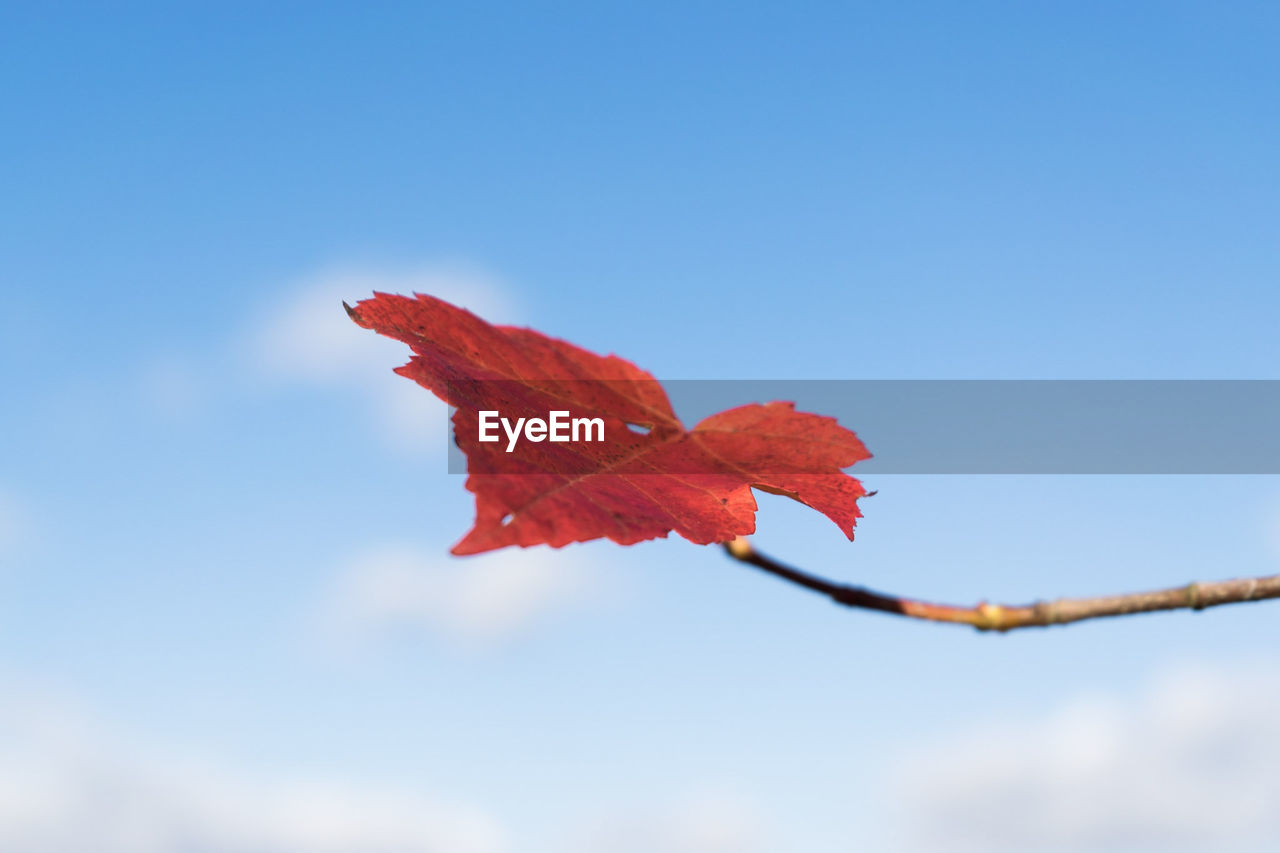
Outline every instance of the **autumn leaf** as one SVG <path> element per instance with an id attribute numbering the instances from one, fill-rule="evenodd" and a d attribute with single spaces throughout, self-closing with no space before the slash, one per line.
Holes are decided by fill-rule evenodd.
<path id="1" fill-rule="evenodd" d="M 530 329 L 492 325 L 465 310 L 428 295 L 405 296 L 379 293 L 346 310 L 357 324 L 408 344 L 415 355 L 396 372 L 419 383 L 455 408 L 455 439 L 469 461 L 466 488 L 475 494 L 476 520 L 473 529 L 452 549 L 455 554 L 473 554 L 512 545 L 561 545 L 605 537 L 624 545 L 677 533 L 697 544 L 725 542 L 754 532 L 756 506 L 752 488 L 790 497 L 825 514 L 851 539 L 859 512 L 857 499 L 867 494 L 858 480 L 840 470 L 871 456 L 857 436 L 828 417 L 795 411 L 792 403 L 749 404 L 715 414 L 687 431 L 672 409 L 663 387 L 648 373 L 615 355 L 601 356 Z M 570 420 L 599 421 L 602 440 L 544 441 L 535 438 L 514 444 L 504 432 L 520 418 L 546 418 L 550 412 L 565 412 Z M 480 441 L 482 412 L 496 412 L 509 420 L 496 441 Z M 484 423 L 495 430 L 491 414 Z"/>

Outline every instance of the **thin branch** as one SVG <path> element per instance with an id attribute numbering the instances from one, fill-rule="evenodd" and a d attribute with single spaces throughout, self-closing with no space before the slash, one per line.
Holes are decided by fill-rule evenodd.
<path id="1" fill-rule="evenodd" d="M 971 608 L 916 600 L 875 592 L 861 587 L 841 585 L 790 567 L 756 551 L 746 538 L 739 537 L 723 546 L 731 557 L 782 579 L 827 596 L 837 603 L 848 607 L 872 610 L 923 620 L 969 625 L 981 631 L 1006 631 L 1020 628 L 1059 625 L 1090 619 L 1147 612 L 1183 609 L 1199 610 L 1225 604 L 1280 598 L 1280 575 L 1256 578 L 1194 583 L 1163 590 L 1087 598 L 1065 598 L 1026 605 L 1004 605 L 981 602 Z"/>

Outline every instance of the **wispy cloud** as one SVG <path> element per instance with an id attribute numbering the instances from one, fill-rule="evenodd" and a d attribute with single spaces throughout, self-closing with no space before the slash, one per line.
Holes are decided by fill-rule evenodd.
<path id="1" fill-rule="evenodd" d="M 571 853 L 755 853 L 774 850 L 757 804 L 731 787 L 710 784 L 665 794 L 651 805 L 629 803 L 618 812 L 595 819 L 580 814 L 570 816 L 568 824 L 546 829 L 561 839 L 524 837 L 517 846 L 514 832 L 488 809 L 452 798 L 442 790 L 422 791 L 362 778 L 281 771 L 124 734 L 73 699 L 3 677 L 0 686 L 0 848 L 7 853 L 213 853 L 513 853 L 521 849 L 562 850 Z"/>
<path id="2" fill-rule="evenodd" d="M 91 850 L 101 853 L 463 853 L 500 853 L 508 849 L 501 830 L 491 817 L 476 808 L 407 790 L 311 776 L 276 776 L 158 750 L 151 744 L 124 741 L 61 702 L 27 695 L 7 684 L 0 716 L 0 848 L 11 853 L 60 853 Z"/>
<path id="3" fill-rule="evenodd" d="M 1005 850 L 1182 850 L 1259 851 L 1280 849 L 1280 663 L 1273 661 L 1223 671 L 1194 666 L 1178 667 L 1134 693 L 1083 697 L 1046 717 L 997 725 L 924 748 L 904 766 L 897 789 L 912 849 Z"/>
<path id="4" fill-rule="evenodd" d="M 365 638 L 403 629 L 426 630 L 456 640 L 485 643 L 503 639 L 596 598 L 600 589 L 579 547 L 560 550 L 512 548 L 462 559 L 443 554 L 426 553 L 413 547 L 392 545 L 368 550 L 348 563 L 331 586 L 322 606 L 322 621 L 332 631 L 347 638 Z"/>
<path id="5" fill-rule="evenodd" d="M 758 804 L 737 792 L 717 786 L 690 791 L 666 803 L 647 810 L 634 810 L 600 820 L 588 828 L 579 842 L 569 846 L 573 853 L 650 853 L 657 850 L 666 853 L 759 853 L 777 848 L 770 844 Z"/>
<path id="6" fill-rule="evenodd" d="M 343 302 L 353 303 L 378 291 L 405 293 L 422 292 L 436 295 L 490 319 L 509 320 L 512 313 L 510 301 L 493 275 L 465 265 L 435 265 L 403 269 L 334 269 L 303 279 L 266 309 L 243 347 L 255 368 L 271 380 L 298 383 L 365 396 L 377 413 L 380 434 L 393 447 L 419 453 L 434 447 L 444 449 L 447 430 L 446 408 L 430 393 L 391 371 L 409 360 L 406 346 L 354 326 L 341 307 Z"/>

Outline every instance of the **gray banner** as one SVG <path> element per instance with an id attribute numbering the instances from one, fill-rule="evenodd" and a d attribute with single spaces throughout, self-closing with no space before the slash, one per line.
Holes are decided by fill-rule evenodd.
<path id="1" fill-rule="evenodd" d="M 861 438 L 874 457 L 854 466 L 855 474 L 1280 474 L 1280 380 L 672 380 L 661 383 L 676 412 L 689 429 L 705 416 L 746 403 L 795 402 L 797 410 L 834 417 Z M 451 442 L 449 468 L 454 474 L 466 472 L 466 459 Z"/>

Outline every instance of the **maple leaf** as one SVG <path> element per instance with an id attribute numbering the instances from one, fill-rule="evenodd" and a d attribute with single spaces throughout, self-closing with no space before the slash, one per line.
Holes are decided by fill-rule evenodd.
<path id="1" fill-rule="evenodd" d="M 561 545 L 605 537 L 624 545 L 676 533 L 697 544 L 725 542 L 754 532 L 756 508 L 752 488 L 790 497 L 825 514 L 851 539 L 859 512 L 857 500 L 867 494 L 858 480 L 840 470 L 871 456 L 855 433 L 828 417 L 795 411 L 792 403 L 749 404 L 721 412 L 686 430 L 672 409 L 663 387 L 648 373 L 615 355 L 601 356 L 530 329 L 492 325 L 469 312 L 429 295 L 406 296 L 378 293 L 346 310 L 357 324 L 408 344 L 415 355 L 398 370 L 454 407 L 455 439 L 468 458 L 467 489 L 476 495 L 475 527 L 451 550 L 461 556 L 513 545 Z M 480 413 L 497 411 L 514 420 L 561 411 L 573 418 L 600 419 L 604 441 L 531 441 L 511 449 L 504 441 L 480 441 Z"/>

